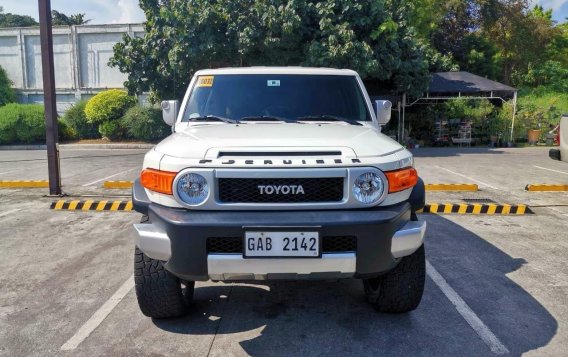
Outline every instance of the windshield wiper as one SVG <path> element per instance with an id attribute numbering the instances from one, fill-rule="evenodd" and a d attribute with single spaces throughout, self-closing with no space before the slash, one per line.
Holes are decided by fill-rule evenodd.
<path id="1" fill-rule="evenodd" d="M 283 117 L 267 115 L 262 115 L 260 116 L 251 116 L 243 117 L 239 120 L 242 121 L 277 121 L 289 123 L 297 123 L 296 121 L 288 119 Z"/>
<path id="2" fill-rule="evenodd" d="M 297 120 L 306 121 L 339 121 L 348 123 L 352 125 L 360 125 L 358 126 L 364 125 L 355 120 L 343 118 L 338 116 L 330 115 L 311 115 L 309 116 L 305 116 L 297 118 Z"/>
<path id="3" fill-rule="evenodd" d="M 214 115 L 206 115 L 208 116 L 203 116 L 190 118 L 190 121 L 221 121 L 226 123 L 235 124 L 239 123 L 239 121 L 237 120 L 222 117 Z"/>

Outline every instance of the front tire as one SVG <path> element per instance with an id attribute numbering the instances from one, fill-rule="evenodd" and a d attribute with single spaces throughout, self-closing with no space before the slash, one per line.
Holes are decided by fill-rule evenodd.
<path id="1" fill-rule="evenodd" d="M 425 252 L 423 244 L 419 249 L 409 256 L 403 257 L 397 266 L 391 271 L 383 276 L 363 280 L 364 289 L 368 301 L 380 312 L 393 313 L 403 313 L 411 311 L 417 308 L 422 298 L 424 289 L 426 271 L 425 266 Z"/>
<path id="2" fill-rule="evenodd" d="M 134 257 L 134 268 L 135 290 L 139 306 L 143 314 L 152 318 L 167 318 L 183 316 L 188 312 L 188 308 L 193 298 L 194 286 L 194 281 L 184 283 L 186 289 L 182 290 L 182 285 L 180 280 L 164 268 L 164 262 L 148 257 L 136 246 Z M 141 223 L 149 223 L 148 216 L 143 216 Z"/>
<path id="3" fill-rule="evenodd" d="M 135 257 L 135 290 L 139 306 L 143 314 L 149 317 L 156 318 L 167 318 L 183 316 L 188 312 L 188 306 L 192 299 L 194 287 L 194 282 L 186 282 L 185 293 L 182 289 L 181 281 L 176 277 L 165 269 L 162 261 L 156 260 L 147 256 L 136 246 Z"/>

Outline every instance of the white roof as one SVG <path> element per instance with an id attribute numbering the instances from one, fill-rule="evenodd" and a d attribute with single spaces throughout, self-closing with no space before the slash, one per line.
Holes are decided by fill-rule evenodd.
<path id="1" fill-rule="evenodd" d="M 357 72 L 347 69 L 322 68 L 306 67 L 236 67 L 234 68 L 204 69 L 196 72 L 196 75 L 225 75 L 240 74 L 287 74 L 310 75 L 344 75 L 353 76 L 357 75 Z"/>

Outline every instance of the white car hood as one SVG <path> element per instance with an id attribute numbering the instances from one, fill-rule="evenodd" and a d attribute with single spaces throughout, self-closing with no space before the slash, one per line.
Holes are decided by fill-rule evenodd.
<path id="1" fill-rule="evenodd" d="M 258 147 L 267 148 L 301 148 L 305 149 L 314 148 L 350 148 L 357 157 L 372 157 L 389 155 L 403 149 L 397 142 L 382 134 L 376 128 L 367 126 L 348 125 L 341 123 L 311 123 L 307 124 L 293 123 L 274 123 L 234 124 L 216 123 L 194 125 L 183 128 L 176 128 L 180 130 L 164 140 L 156 146 L 156 151 L 165 155 L 172 157 L 195 159 L 205 158 L 210 149 L 219 148 L 247 148 L 253 150 Z"/>

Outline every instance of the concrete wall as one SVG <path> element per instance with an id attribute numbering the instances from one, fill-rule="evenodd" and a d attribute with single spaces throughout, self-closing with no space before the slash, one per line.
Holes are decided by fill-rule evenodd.
<path id="1" fill-rule="evenodd" d="M 122 73 L 116 68 L 111 68 L 107 64 L 113 53 L 113 46 L 122 39 L 123 33 L 135 37 L 142 36 L 144 32 L 142 24 L 127 24 L 125 25 L 90 25 L 67 27 L 57 27 L 53 29 L 54 58 L 58 111 L 63 112 L 73 103 L 79 100 L 88 98 L 100 91 L 110 88 L 122 88 L 127 75 Z M 43 103 L 41 54 L 39 28 L 0 28 L 0 64 L 6 71 L 14 86 L 21 93 L 21 101 L 25 103 Z"/>

